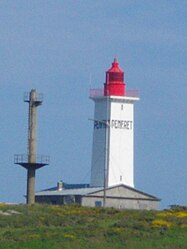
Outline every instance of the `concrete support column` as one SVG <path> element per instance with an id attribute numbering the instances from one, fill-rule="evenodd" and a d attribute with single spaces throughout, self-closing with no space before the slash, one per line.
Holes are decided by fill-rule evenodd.
<path id="1" fill-rule="evenodd" d="M 27 204 L 34 204 L 35 202 L 35 167 L 31 166 L 29 166 L 27 172 Z"/>
<path id="2" fill-rule="evenodd" d="M 28 163 L 36 163 L 36 142 L 37 118 L 37 104 L 36 106 L 37 101 L 36 90 L 31 90 L 30 94 L 29 111 L 29 132 L 28 137 L 29 135 L 28 142 Z"/>
<path id="3" fill-rule="evenodd" d="M 37 95 L 36 90 L 31 90 L 29 98 L 29 123 L 28 142 L 28 163 L 27 182 L 27 204 L 34 204 L 35 202 L 35 173 L 36 167 L 35 169 L 36 159 L 36 140 L 37 120 L 37 108 L 36 108 L 39 104 L 39 102 L 37 100 Z"/>

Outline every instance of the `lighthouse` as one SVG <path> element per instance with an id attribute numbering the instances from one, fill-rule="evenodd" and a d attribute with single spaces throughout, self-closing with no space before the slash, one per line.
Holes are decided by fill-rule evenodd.
<path id="1" fill-rule="evenodd" d="M 91 174 L 91 179 L 90 186 L 95 187 L 101 186 L 102 187 L 109 187 L 121 184 L 126 185 L 130 187 L 134 187 L 134 103 L 139 100 L 137 91 L 130 90 L 126 90 L 126 85 L 124 79 L 124 72 L 120 67 L 116 58 L 115 58 L 110 69 L 106 73 L 106 77 L 103 89 L 92 89 L 90 93 L 90 97 L 94 102 L 95 106 L 93 122 L 93 140 L 92 151 Z"/>
<path id="2" fill-rule="evenodd" d="M 91 179 L 90 184 L 85 183 L 71 184 L 61 181 L 54 187 L 36 193 L 36 201 L 39 203 L 47 203 L 63 205 L 65 204 L 76 203 L 82 206 L 93 207 L 107 207 L 119 209 L 152 210 L 158 210 L 160 199 L 151 195 L 134 188 L 134 103 L 139 100 L 138 92 L 134 90 L 127 90 L 124 78 L 124 72 L 120 67 L 116 58 L 115 58 L 110 69 L 106 73 L 106 79 L 102 89 L 90 89 L 90 97 L 94 102 L 95 106 L 94 117 L 90 119 L 93 123 L 93 143 L 92 150 Z"/>

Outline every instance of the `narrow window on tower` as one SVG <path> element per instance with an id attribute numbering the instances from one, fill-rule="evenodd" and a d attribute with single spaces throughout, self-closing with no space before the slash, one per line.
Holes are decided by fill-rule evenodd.
<path id="1" fill-rule="evenodd" d="M 123 110 L 123 103 L 121 106 L 121 110 Z"/>
<path id="2" fill-rule="evenodd" d="M 120 181 L 122 181 L 122 176 L 120 176 Z"/>

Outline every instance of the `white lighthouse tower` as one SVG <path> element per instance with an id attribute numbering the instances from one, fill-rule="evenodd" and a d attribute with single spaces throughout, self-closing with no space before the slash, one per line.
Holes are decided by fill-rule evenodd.
<path id="1" fill-rule="evenodd" d="M 106 81 L 104 85 L 104 89 L 91 89 L 90 97 L 94 102 L 95 104 L 93 137 L 92 157 L 91 174 L 91 186 L 96 187 L 101 186 L 108 187 L 120 184 L 124 184 L 134 188 L 134 103 L 139 99 L 136 91 L 127 91 L 125 82 L 124 81 L 124 71 L 120 68 L 116 58 L 115 58 L 111 68 L 106 73 Z"/>

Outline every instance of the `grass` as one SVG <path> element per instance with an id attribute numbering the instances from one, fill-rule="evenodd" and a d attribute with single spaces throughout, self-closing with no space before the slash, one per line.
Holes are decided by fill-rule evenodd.
<path id="1" fill-rule="evenodd" d="M 0 249 L 50 249 L 88 249 L 119 249 L 123 248 L 128 249 L 187 249 L 187 211 L 185 207 L 180 207 L 162 211 L 139 211 L 121 210 L 98 208 L 87 208 L 76 206 L 63 206 L 41 205 L 28 206 L 24 205 L 10 205 L 0 204 Z"/>

